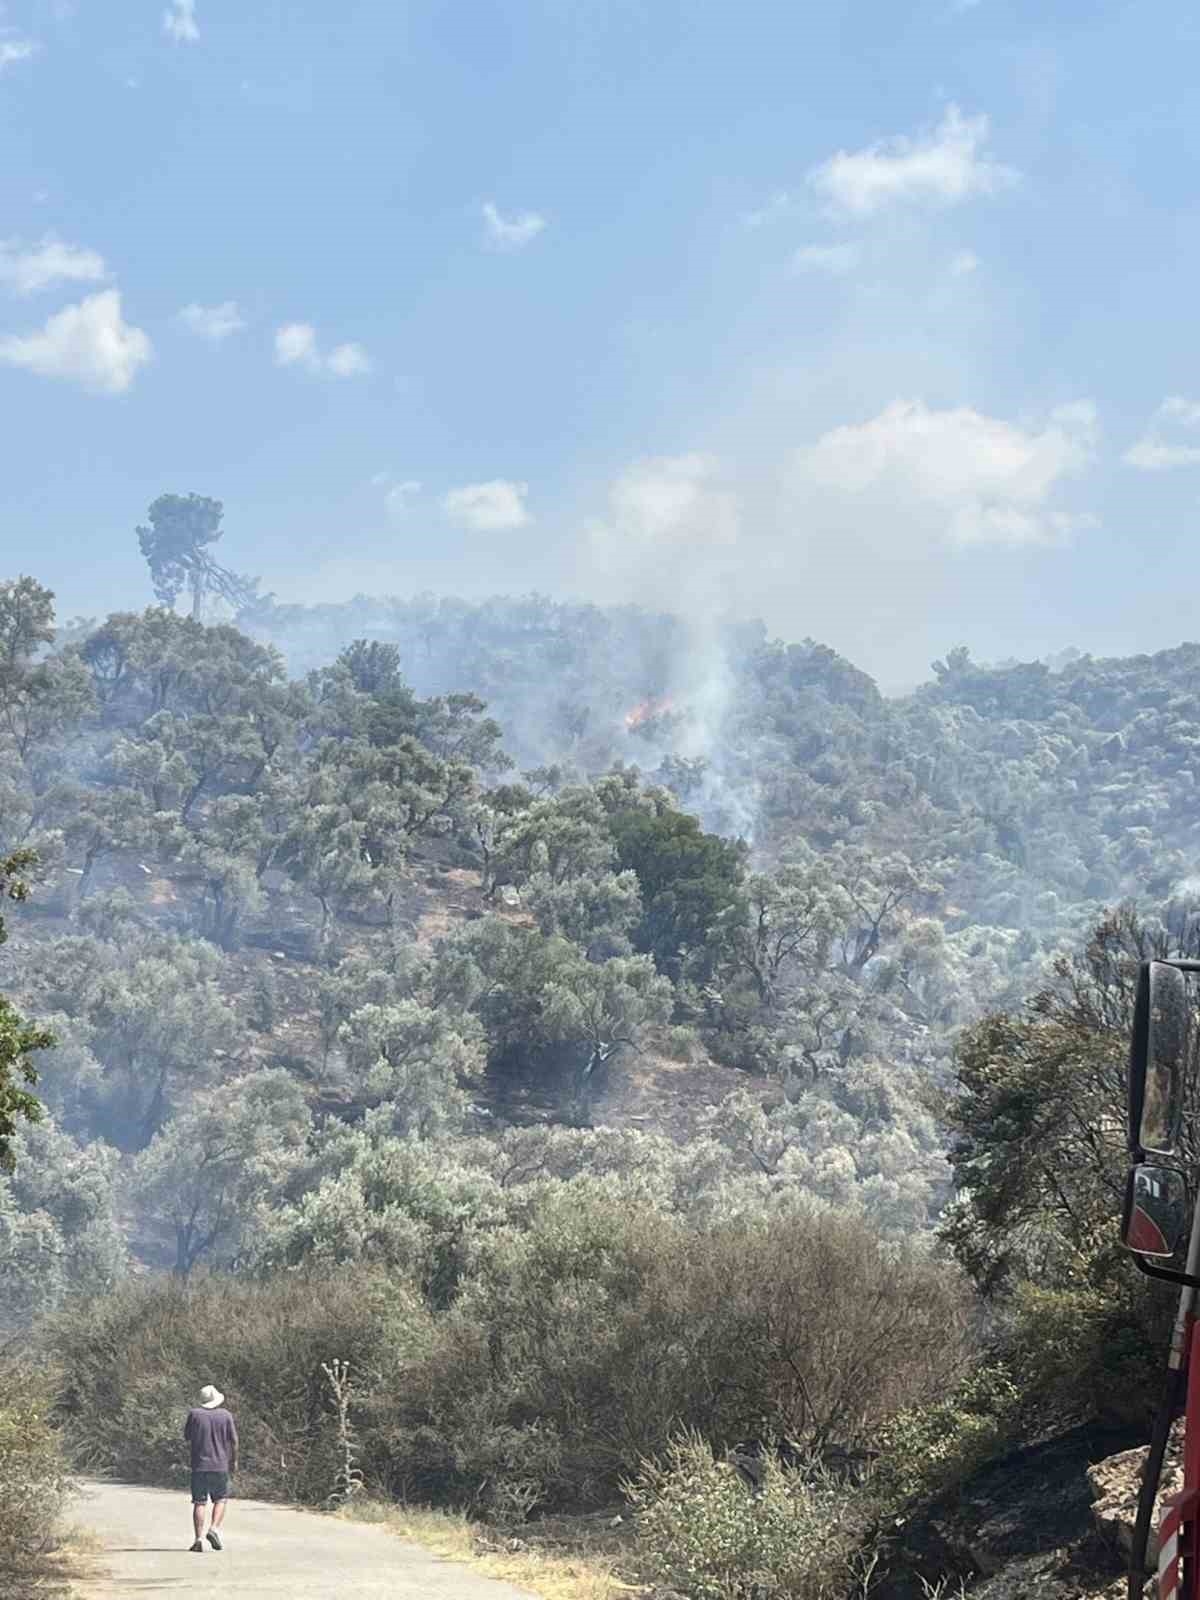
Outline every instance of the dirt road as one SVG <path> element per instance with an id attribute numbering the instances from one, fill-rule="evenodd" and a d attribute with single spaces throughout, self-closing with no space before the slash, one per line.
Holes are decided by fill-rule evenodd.
<path id="1" fill-rule="evenodd" d="M 96 1576 L 80 1583 L 80 1600 L 111 1600 L 124 1596 L 203 1596 L 207 1600 L 249 1600 L 280 1595 L 296 1600 L 515 1600 L 531 1600 L 527 1593 L 405 1543 L 381 1529 L 253 1501 L 230 1501 L 222 1551 L 191 1555 L 190 1507 L 185 1493 L 89 1481 L 68 1519 L 94 1539 Z"/>

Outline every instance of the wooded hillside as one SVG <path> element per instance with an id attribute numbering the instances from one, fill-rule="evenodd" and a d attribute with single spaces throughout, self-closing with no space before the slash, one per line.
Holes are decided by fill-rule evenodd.
<path id="1" fill-rule="evenodd" d="M 276 1298 L 303 1276 L 295 1337 L 329 1343 L 353 1283 L 365 1298 L 357 1361 L 401 1361 L 370 1402 L 375 1481 L 416 1473 L 432 1496 L 526 1495 L 530 1506 L 600 1498 L 671 1434 L 632 1352 L 679 1361 L 673 1412 L 724 1443 L 762 1428 L 819 1454 L 892 1439 L 891 1496 L 921 1498 L 1030 1425 L 1029 1418 L 1137 1415 L 1151 1384 L 1142 1337 L 1159 1312 L 1123 1275 L 1113 1233 L 1119 1200 L 1121 1071 L 1132 964 L 1150 949 L 1196 945 L 1200 646 L 1132 660 L 982 667 L 954 648 L 918 692 L 894 701 L 825 646 L 774 642 L 753 626 L 701 634 L 676 619 L 548 602 L 369 601 L 302 611 L 255 601 L 234 626 L 151 607 L 56 629 L 52 595 L 25 577 L 0 585 L 0 854 L 19 893 L 0 967 L 7 1002 L 0 1244 L 4 1323 L 20 1329 L 86 1295 L 109 1294 L 104 1315 L 55 1334 L 70 1386 L 60 1400 L 81 1457 L 129 1471 L 89 1371 L 151 1324 L 162 1338 L 142 1353 L 144 1395 L 169 1381 L 159 1356 L 179 1343 L 177 1290 L 137 1281 L 159 1271 L 228 1273 L 223 1294 L 249 1297 L 237 1371 L 267 1399 Z M 815 1331 L 822 1315 L 871 1320 L 856 1291 L 864 1270 L 881 1283 L 896 1363 L 830 1367 Z M 314 1494 L 328 1464 L 310 1440 L 323 1412 L 319 1386 L 292 1442 L 298 1480 L 263 1480 L 268 1492 Z M 757 1262 L 729 1327 L 705 1320 L 720 1261 Z M 976 1289 L 1003 1306 L 1004 1338 L 981 1375 L 970 1306 Z M 727 1408 L 717 1348 L 758 1341 L 756 1376 Z M 35 1067 L 44 1118 L 22 1118 L 23 1067 Z M 1085 1340 L 1087 1383 L 1054 1353 Z M 476 1363 L 462 1410 L 444 1383 Z M 898 1306 L 930 1310 L 901 1335 Z"/>

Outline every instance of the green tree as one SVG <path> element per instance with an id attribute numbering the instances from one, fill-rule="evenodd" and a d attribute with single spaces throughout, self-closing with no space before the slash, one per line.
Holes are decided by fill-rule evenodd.
<path id="1" fill-rule="evenodd" d="M 259 910 L 264 902 L 263 879 L 282 854 L 293 811 L 289 784 L 282 779 L 265 781 L 261 792 L 251 795 L 227 794 L 213 800 L 195 826 L 158 817 L 163 855 L 184 864 L 199 882 L 196 931 L 228 951 L 238 948 L 244 917 Z"/>
<path id="2" fill-rule="evenodd" d="M 825 869 L 847 898 L 853 910 L 839 938 L 839 958 L 844 972 L 857 979 L 904 923 L 913 907 L 937 905 L 944 890 L 941 882 L 932 872 L 920 870 L 901 852 L 881 856 L 862 846 L 841 845 L 831 852 Z"/>
<path id="3" fill-rule="evenodd" d="M 518 808 L 509 807 L 497 827 L 494 845 L 490 852 L 493 882 L 522 886 L 536 874 L 554 885 L 582 875 L 602 873 L 610 868 L 616 851 L 606 827 L 606 813 L 599 797 L 592 787 L 572 786 L 549 798 L 536 800 Z"/>
<path id="4" fill-rule="evenodd" d="M 673 987 L 646 956 L 617 957 L 594 963 L 571 941 L 493 918 L 474 925 L 439 949 L 433 976 L 435 992 L 452 993 L 480 1017 L 488 1043 L 490 1067 L 500 1076 L 518 1079 L 545 1074 L 565 1092 L 574 1114 L 580 1114 L 613 1062 L 623 1051 L 640 1049 L 645 1027 L 668 1020 L 673 1002 Z"/>
<path id="5" fill-rule="evenodd" d="M 275 1069 L 246 1074 L 197 1097 L 190 1106 L 166 1123 L 136 1161 L 133 1193 L 149 1219 L 169 1231 L 175 1253 L 174 1271 L 186 1277 L 201 1258 L 236 1254 L 241 1240 L 253 1231 L 258 1204 L 281 1195 L 300 1161 L 311 1129 L 311 1118 L 300 1086 L 287 1072 Z"/>
<path id="6" fill-rule="evenodd" d="M 477 1240 L 508 1220 L 509 1210 L 497 1179 L 462 1159 L 462 1152 L 443 1139 L 429 1142 L 386 1134 L 373 1121 L 368 1127 L 318 1135 L 304 1192 L 266 1210 L 247 1250 L 250 1266 L 261 1269 L 300 1266 L 310 1262 L 341 1271 L 354 1262 L 369 1262 L 387 1268 L 392 1278 L 416 1283 L 432 1306 L 445 1307 L 465 1275 Z"/>
<path id="7" fill-rule="evenodd" d="M 405 688 L 401 664 L 401 652 L 394 643 L 375 640 L 356 639 L 340 653 L 337 664 L 346 668 L 356 690 L 361 694 L 377 698 Z"/>
<path id="8" fill-rule="evenodd" d="M 774 874 L 756 873 L 747 880 L 743 894 L 719 914 L 712 936 L 730 973 L 749 980 L 760 1003 L 767 1008 L 776 1005 L 799 976 L 822 974 L 828 965 L 834 941 L 851 920 L 853 909 L 848 892 L 834 880 L 827 867 L 809 851 L 786 863 Z"/>
<path id="9" fill-rule="evenodd" d="M 17 579 L 0 581 L 0 677 L 24 670 L 35 657 L 41 645 L 52 643 L 54 639 L 54 593 L 26 575 Z"/>
<path id="10" fill-rule="evenodd" d="M 466 761 L 437 757 L 416 738 L 406 736 L 394 745 L 376 747 L 358 738 L 324 740 L 309 775 L 306 793 L 280 852 L 281 863 L 289 865 L 316 896 L 322 910 L 322 938 L 338 902 L 377 893 L 389 909 L 405 862 L 418 838 L 444 833 L 457 821 L 466 824 L 477 781 L 473 768 Z"/>
<path id="11" fill-rule="evenodd" d="M 41 1106 L 30 1090 L 37 1081 L 37 1073 L 31 1061 L 34 1052 L 48 1048 L 55 1042 L 49 1031 L 26 1020 L 5 997 L 0 996 L 0 1172 L 11 1172 L 14 1166 L 13 1139 L 20 1121 L 37 1122 L 41 1116 Z M 37 856 L 32 851 L 20 851 L 0 860 L 0 901 L 25 902 L 29 894 L 27 875 L 37 864 Z M 9 937 L 5 918 L 0 914 L 0 945 Z"/>
<path id="12" fill-rule="evenodd" d="M 67 1295 L 93 1296 L 109 1292 L 127 1271 L 128 1252 L 119 1221 L 116 1194 L 118 1153 L 98 1139 L 81 1145 L 46 1118 L 36 1126 L 22 1128 L 15 1142 L 16 1162 L 14 1176 L 0 1179 L 0 1278 L 4 1285 L 0 1327 L 18 1325 L 55 1308 Z"/>
<path id="13" fill-rule="evenodd" d="M 122 1148 L 141 1149 L 191 1094 L 213 1080 L 219 1051 L 228 1051 L 235 1035 L 235 1016 L 217 986 L 222 957 L 206 942 L 160 937 L 129 953 L 121 964 L 100 972 L 84 991 L 83 1011 L 93 1030 L 92 1049 L 105 1070 L 105 1116 L 112 1136 Z"/>
<path id="14" fill-rule="evenodd" d="M 960 1196 L 941 1230 L 961 1261 L 984 1290 L 994 1290 L 1016 1277 L 1049 1284 L 1101 1282 L 1124 1271 L 1116 1235 L 1128 1159 L 1124 1139 L 1127 1056 L 1138 962 L 1176 953 L 1194 958 L 1200 950 L 1200 918 L 1149 922 L 1128 906 L 1106 916 L 1095 928 L 1082 952 L 1056 960 L 1051 981 L 1017 1014 L 990 1013 L 964 1030 L 956 1055 L 956 1084 L 942 1111 L 954 1137 L 949 1156 Z"/>
<path id="15" fill-rule="evenodd" d="M 535 873 L 526 885 L 521 899 L 545 935 L 560 934 L 584 950 L 591 960 L 602 960 L 609 956 L 632 953 L 629 936 L 641 916 L 641 902 L 636 874 L 629 871 L 619 873 L 587 874 L 557 881 L 547 873 Z"/>
<path id="16" fill-rule="evenodd" d="M 80 723 L 93 711 L 95 702 L 87 669 L 71 654 L 36 659 L 40 650 L 54 640 L 53 593 L 25 577 L 0 584 L 0 787 L 0 843 L 6 848 L 36 845 L 45 862 L 56 852 L 52 832 L 56 793 L 69 766 L 69 749 L 78 736 Z"/>
<path id="17" fill-rule="evenodd" d="M 142 796 L 133 788 L 72 785 L 62 788 L 56 797 L 56 809 L 61 818 L 66 845 L 81 865 L 77 896 L 81 903 L 88 895 L 97 865 L 106 857 L 148 841 L 150 837 L 147 809 Z"/>
<path id="18" fill-rule="evenodd" d="M 486 1059 L 476 1028 L 457 1026 L 445 1010 L 424 1005 L 414 999 L 399 999 L 389 1005 L 369 1004 L 358 1007 L 341 1026 L 338 1036 L 356 1085 L 356 1098 L 385 1111 L 393 1132 L 423 1138 L 460 1126 L 467 1102 L 466 1088 L 480 1076 Z"/>
<path id="19" fill-rule="evenodd" d="M 314 791 L 299 810 L 280 847 L 280 862 L 316 899 L 321 911 L 319 939 L 323 947 L 331 931 L 331 922 L 341 902 L 367 894 L 375 879 L 365 855 L 362 823 L 350 817 L 344 806 L 317 798 L 322 791 Z"/>
<path id="20" fill-rule="evenodd" d="M 732 841 L 704 832 L 696 817 L 670 810 L 655 814 L 640 810 L 626 810 L 613 815 L 609 824 L 620 868 L 634 871 L 639 881 L 644 912 L 633 936 L 636 949 L 651 955 L 661 970 L 676 978 L 683 972 L 688 952 L 701 952 L 720 916 L 738 901 L 748 849 L 741 840 Z"/>
<path id="21" fill-rule="evenodd" d="M 215 593 L 240 608 L 255 596 L 256 581 L 239 577 L 218 564 L 206 548 L 222 538 L 223 505 L 218 501 L 191 493 L 186 496 L 163 494 L 148 507 L 149 524 L 137 527 L 140 549 L 149 566 L 156 596 L 165 606 L 173 608 L 183 587 L 191 591 L 193 620 L 200 620 L 205 595 Z"/>

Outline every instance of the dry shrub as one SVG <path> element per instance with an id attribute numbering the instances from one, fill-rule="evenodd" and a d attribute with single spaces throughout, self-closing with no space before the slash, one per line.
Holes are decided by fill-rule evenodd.
<path id="1" fill-rule="evenodd" d="M 656 1455 L 679 1427 L 694 1428 L 719 1447 L 766 1433 L 788 1438 L 809 1454 L 870 1444 L 883 1418 L 945 1392 L 964 1370 L 968 1300 L 956 1272 L 880 1247 L 864 1223 L 830 1214 L 697 1229 L 661 1213 L 615 1207 L 599 1186 L 590 1201 L 576 1189 L 570 1194 L 550 1192 L 523 1232 L 496 1242 L 442 1320 L 424 1358 L 409 1368 L 391 1411 L 388 1450 L 400 1475 L 397 1487 L 424 1500 L 488 1497 L 503 1478 L 538 1483 L 549 1506 L 603 1501 L 640 1460 Z"/>
<path id="2" fill-rule="evenodd" d="M 241 1490 L 319 1504 L 331 1494 L 338 1468 L 338 1420 L 321 1364 L 348 1360 L 355 1394 L 352 1422 L 366 1484 L 399 1499 L 469 1506 L 504 1521 L 523 1512 L 604 1503 L 641 1461 L 657 1456 L 681 1427 L 698 1431 L 718 1450 L 752 1437 L 778 1436 L 811 1455 L 869 1445 L 885 1420 L 947 1391 L 962 1371 L 965 1343 L 965 1299 L 954 1274 L 878 1244 L 866 1223 L 827 1212 L 697 1226 L 654 1205 L 629 1181 L 606 1177 L 541 1189 L 520 1222 L 470 1243 L 456 1295 L 448 1307 L 432 1309 L 404 1284 L 339 1266 L 283 1273 L 259 1283 L 217 1278 L 127 1288 L 58 1325 L 55 1342 L 65 1376 L 60 1407 L 77 1459 L 91 1467 L 154 1483 L 183 1483 L 182 1415 L 200 1383 L 213 1381 L 228 1393 L 243 1436 Z"/>
<path id="3" fill-rule="evenodd" d="M 428 1317 L 411 1292 L 377 1275 L 340 1269 L 336 1272 L 285 1273 L 261 1284 L 214 1276 L 131 1285 L 55 1323 L 49 1334 L 63 1373 L 57 1408 L 74 1459 L 87 1468 L 131 1481 L 170 1485 L 186 1483 L 188 1460 L 182 1434 L 184 1417 L 202 1383 L 213 1382 L 223 1390 L 238 1422 L 240 1444 L 239 1492 L 317 1504 L 330 1495 L 339 1465 L 337 1414 L 321 1364 L 334 1358 L 347 1361 L 358 1384 L 373 1393 L 390 1389 L 398 1361 L 424 1329 Z"/>
<path id="4" fill-rule="evenodd" d="M 963 1373 L 970 1358 L 971 1297 L 958 1270 L 928 1260 L 920 1251 L 881 1244 L 869 1225 L 852 1215 L 826 1211 L 809 1216 L 730 1225 L 694 1242 L 686 1280 L 697 1337 L 694 1359 L 703 1363 L 717 1434 L 737 1439 L 756 1420 L 760 1430 L 793 1441 L 810 1453 L 869 1445 L 882 1419 L 939 1395 Z M 752 1395 L 757 1400 L 757 1419 L 746 1402 Z"/>
<path id="5" fill-rule="evenodd" d="M 0 1357 L 0 1593 L 16 1592 L 18 1585 L 35 1571 L 42 1555 L 55 1543 L 60 1517 L 72 1489 L 59 1441 L 48 1420 L 50 1398 L 45 1375 Z"/>

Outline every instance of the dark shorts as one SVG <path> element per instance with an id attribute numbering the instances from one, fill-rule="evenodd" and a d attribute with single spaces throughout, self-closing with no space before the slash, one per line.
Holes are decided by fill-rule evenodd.
<path id="1" fill-rule="evenodd" d="M 210 1498 L 215 1503 L 225 1500 L 229 1497 L 229 1476 L 228 1472 L 204 1471 L 193 1471 L 191 1475 L 191 1498 L 193 1504 L 205 1504 Z"/>

